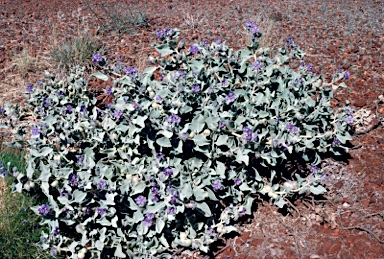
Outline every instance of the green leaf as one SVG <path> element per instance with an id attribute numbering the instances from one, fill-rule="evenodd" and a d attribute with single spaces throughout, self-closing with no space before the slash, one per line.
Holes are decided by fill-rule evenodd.
<path id="1" fill-rule="evenodd" d="M 225 171 L 226 173 L 226 168 L 224 163 L 217 161 L 216 164 L 217 164 L 216 169 L 217 174 L 221 177 L 219 178 L 225 178 L 226 176 Z"/>
<path id="2" fill-rule="evenodd" d="M 170 138 L 173 136 L 173 132 L 165 130 L 162 130 L 160 131 L 156 134 L 160 134 L 169 139 Z"/>
<path id="3" fill-rule="evenodd" d="M 114 256 L 120 258 L 126 258 L 126 256 L 123 252 L 122 249 L 121 244 L 117 244 L 116 249 L 114 253 Z"/>
<path id="4" fill-rule="evenodd" d="M 203 115 L 202 117 L 201 113 L 197 118 L 195 117 L 192 121 L 190 126 L 190 130 L 196 133 L 200 133 L 203 129 L 205 124 L 205 120 Z"/>
<path id="5" fill-rule="evenodd" d="M 137 184 L 132 187 L 132 190 L 131 195 L 134 195 L 139 193 L 143 193 L 146 187 L 146 185 L 144 181 L 140 182 L 137 183 Z"/>
<path id="6" fill-rule="evenodd" d="M 44 157 L 51 153 L 53 150 L 53 149 L 48 147 L 44 147 L 38 151 L 34 149 L 31 149 L 30 152 L 31 155 L 37 157 Z"/>
<path id="7" fill-rule="evenodd" d="M 201 188 L 199 187 L 197 187 L 193 189 L 193 193 L 195 197 L 196 201 L 201 201 L 208 197 L 208 193 Z"/>
<path id="8" fill-rule="evenodd" d="M 171 143 L 169 139 L 170 138 L 163 137 L 158 139 L 157 138 L 156 143 L 159 145 L 163 147 L 172 147 Z"/>
<path id="9" fill-rule="evenodd" d="M 159 217 L 158 219 L 157 217 L 156 224 L 156 232 L 160 234 L 164 228 L 165 224 L 164 220 Z"/>
<path id="10" fill-rule="evenodd" d="M 156 47 L 155 48 L 161 57 L 162 57 L 173 54 L 174 52 L 175 51 L 171 49 L 168 45 L 164 44 L 161 45 Z"/>
<path id="11" fill-rule="evenodd" d="M 283 208 L 286 203 L 287 205 L 287 202 L 283 199 L 279 199 L 275 201 L 274 204 L 280 208 Z"/>
<path id="12" fill-rule="evenodd" d="M 148 117 L 149 116 L 138 116 L 137 118 L 133 119 L 132 120 L 133 123 L 140 126 L 142 128 L 146 127 L 145 126 L 145 122 Z"/>
<path id="13" fill-rule="evenodd" d="M 208 140 L 207 141 L 206 137 L 200 134 L 196 135 L 195 135 L 193 139 L 193 140 L 197 146 L 203 146 L 208 145 L 210 144 Z"/>
<path id="14" fill-rule="evenodd" d="M 216 143 L 216 145 L 220 146 L 223 145 L 227 145 L 228 135 L 220 135 L 217 140 Z"/>
<path id="15" fill-rule="evenodd" d="M 240 150 L 238 150 L 236 156 L 236 161 L 240 163 L 244 162 L 246 166 L 247 165 L 249 164 L 249 156 L 246 154 L 242 154 L 244 153 Z"/>
<path id="16" fill-rule="evenodd" d="M 143 72 L 143 74 L 146 74 L 151 75 L 156 71 L 157 67 L 150 67 L 146 68 Z"/>
<path id="17" fill-rule="evenodd" d="M 204 202 L 200 203 L 198 203 L 197 202 L 196 207 L 199 209 L 203 212 L 206 217 L 211 217 L 212 215 L 211 211 L 208 205 Z"/>
<path id="18" fill-rule="evenodd" d="M 83 200 L 84 200 L 87 195 L 86 193 L 78 190 L 75 190 L 72 195 L 73 195 L 74 200 L 73 201 L 77 203 L 81 204 Z"/>
<path id="19" fill-rule="evenodd" d="M 190 183 L 188 182 L 183 185 L 185 187 L 181 188 L 180 193 L 180 198 L 181 200 L 188 199 L 193 195 L 192 187 Z"/>
<path id="20" fill-rule="evenodd" d="M 160 243 L 165 247 L 168 248 L 169 246 L 168 242 L 164 236 L 163 234 L 159 239 Z"/>
<path id="21" fill-rule="evenodd" d="M 160 211 L 167 205 L 163 202 L 158 202 L 155 204 L 147 207 L 147 212 L 156 213 L 159 211 Z"/>
<path id="22" fill-rule="evenodd" d="M 246 209 L 246 213 L 249 215 L 253 214 L 252 213 L 252 207 L 254 199 L 254 198 L 248 196 L 244 205 L 243 205 Z"/>
<path id="23" fill-rule="evenodd" d="M 312 194 L 313 193 L 315 195 L 319 195 L 327 192 L 327 191 L 323 186 L 319 185 L 315 186 L 310 186 L 310 190 Z"/>
<path id="24" fill-rule="evenodd" d="M 103 74 L 104 73 L 98 72 L 96 72 L 92 74 L 91 77 L 95 77 L 99 79 L 104 81 L 108 81 L 108 76 Z"/>

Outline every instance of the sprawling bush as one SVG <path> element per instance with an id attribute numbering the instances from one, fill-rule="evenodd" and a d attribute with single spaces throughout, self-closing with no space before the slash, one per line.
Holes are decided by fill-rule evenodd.
<path id="1" fill-rule="evenodd" d="M 48 232 L 42 233 L 40 246 L 56 254 L 66 255 L 72 258 L 96 258 L 108 254 L 120 258 L 170 258 L 173 251 L 181 246 L 208 251 L 211 244 L 224 234 L 236 230 L 234 223 L 242 216 L 250 213 L 256 195 L 269 196 L 277 206 L 283 207 L 291 195 L 310 193 L 317 195 L 327 190 L 318 183 L 321 176 L 320 162 L 323 153 L 339 154 L 345 147 L 353 121 L 352 109 L 345 107 L 336 112 L 329 106 L 335 88 L 346 85 L 338 82 L 349 75 L 345 72 L 335 75 L 332 82 L 326 83 L 321 75 L 315 74 L 311 65 L 299 64 L 305 53 L 289 39 L 274 58 L 269 57 L 268 48 L 258 48 L 258 39 L 262 35 L 251 21 L 245 27 L 253 36 L 252 44 L 245 49 L 234 51 L 218 40 L 209 44 L 200 41 L 187 48 L 184 41 L 176 42 L 179 34 L 178 30 L 167 29 L 156 32 L 162 43 L 153 44 L 159 55 L 150 59 L 152 66 L 141 73 L 133 67 L 122 69 L 108 65 L 105 59 L 99 55 L 94 55 L 94 61 L 100 64 L 101 70 L 91 76 L 101 80 L 113 80 L 105 92 L 113 101 L 106 105 L 100 104 L 79 67 L 74 68 L 66 79 L 60 79 L 48 73 L 40 83 L 41 87 L 28 86 L 26 108 L 14 110 L 9 106 L 2 114 L 21 119 L 28 110 L 36 117 L 36 122 L 29 130 L 20 126 L 15 129 L 16 143 L 30 150 L 25 175 L 19 173 L 15 186 L 15 191 L 30 190 L 44 193 L 50 203 L 31 208 L 42 217 L 42 224 L 46 224 Z M 307 167 L 304 173 L 294 170 L 296 163 Z M 298 64 L 295 68 L 289 66 L 295 58 Z M 28 141 L 23 140 L 26 133 L 32 135 Z"/>

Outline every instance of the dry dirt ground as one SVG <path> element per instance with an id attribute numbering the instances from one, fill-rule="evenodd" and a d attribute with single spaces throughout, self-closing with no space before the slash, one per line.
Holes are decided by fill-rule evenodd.
<path id="1" fill-rule="evenodd" d="M 118 60 L 124 64 L 138 66 L 139 70 L 146 66 L 146 60 L 153 51 L 150 43 L 155 41 L 155 30 L 166 27 L 179 28 L 188 45 L 205 38 L 208 42 L 220 38 L 234 49 L 244 48 L 247 38 L 240 33 L 243 23 L 253 18 L 267 35 L 264 44 L 272 46 L 284 44 L 286 38 L 291 37 L 308 53 L 304 62 L 313 64 L 315 71 L 328 77 L 340 68 L 351 71 L 351 77 L 347 82 L 348 88 L 337 92 L 334 106 L 342 105 L 348 98 L 356 111 L 356 129 L 349 154 L 342 162 L 330 160 L 324 162 L 323 168 L 327 172 L 324 182 L 329 191 L 322 200 L 305 197 L 293 202 L 286 211 L 280 211 L 266 201 L 260 201 L 254 213 L 253 219 L 240 226 L 241 235 L 227 239 L 222 245 L 215 248 L 211 257 L 223 259 L 238 258 L 384 258 L 384 97 L 384 1 L 321 0 L 317 1 L 299 0 L 295 1 L 265 0 L 254 1 L 240 0 L 196 0 L 192 1 L 164 0 L 133 1 L 51 0 L 0 0 L 0 104 L 6 101 L 20 102 L 26 84 L 33 83 L 40 78 L 45 69 L 57 70 L 57 66 L 50 58 L 50 52 L 61 45 L 87 33 L 100 39 L 105 49 L 105 54 L 109 60 Z M 146 25 L 125 31 L 123 26 L 117 32 L 117 24 L 107 27 L 107 23 L 135 10 L 141 10 L 149 21 Z M 183 258 L 205 258 L 196 251 L 182 251 Z"/>

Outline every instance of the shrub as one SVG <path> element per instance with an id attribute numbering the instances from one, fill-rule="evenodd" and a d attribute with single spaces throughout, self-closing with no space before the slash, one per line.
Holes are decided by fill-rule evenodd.
<path id="1" fill-rule="evenodd" d="M 95 52 L 104 52 L 101 41 L 97 38 L 87 33 L 85 33 L 72 39 L 53 49 L 51 53 L 53 59 L 60 68 L 64 68 L 67 72 L 73 66 L 78 65 L 85 66 L 89 66 L 93 65 L 91 58 Z"/>
<path id="2" fill-rule="evenodd" d="M 36 205 L 38 201 L 37 197 L 33 197 L 28 193 L 12 193 L 11 189 L 13 182 L 12 177 L 19 175 L 18 169 L 24 167 L 23 154 L 11 149 L 6 148 L 0 150 L 0 258 L 51 258 L 46 251 L 41 251 L 35 244 L 40 240 L 40 232 L 45 228 L 39 224 L 41 220 L 40 216 L 36 215 L 29 207 Z"/>
<path id="3" fill-rule="evenodd" d="M 103 70 L 92 75 L 100 80 L 113 80 L 105 94 L 113 96 L 113 103 L 102 107 L 89 89 L 82 68 L 73 69 L 66 80 L 59 80 L 53 75 L 47 75 L 40 88 L 29 87 L 27 94 L 27 106 L 23 111 L 30 110 L 41 119 L 28 130 L 31 134 L 30 141 L 23 142 L 23 136 L 27 130 L 21 126 L 17 128 L 15 145 L 26 145 L 30 151 L 25 175 L 19 174 L 14 187 L 16 191 L 32 189 L 31 183 L 48 198 L 48 202 L 32 208 L 47 226 L 49 233 L 42 233 L 40 247 L 72 258 L 97 257 L 108 254 L 120 258 L 148 258 L 153 256 L 170 259 L 172 251 L 181 246 L 208 251 L 211 244 L 223 235 L 236 230 L 233 223 L 246 214 L 250 215 L 255 197 L 260 194 L 270 197 L 277 206 L 283 207 L 289 197 L 296 194 L 312 193 L 318 196 L 327 190 L 319 184 L 321 156 L 327 152 L 339 154 L 345 147 L 353 121 L 352 109 L 345 107 L 336 112 L 329 106 L 333 95 L 332 90 L 346 84 L 335 84 L 344 77 L 345 73 L 336 74 L 331 83 L 325 83 L 322 76 L 314 74 L 312 65 L 290 68 L 290 61 L 304 57 L 304 53 L 290 38 L 273 59 L 268 56 L 268 48 L 258 48 L 258 40 L 262 35 L 253 22 L 247 22 L 246 29 L 252 36 L 252 43 L 246 49 L 234 51 L 219 40 L 212 43 L 200 42 L 187 48 L 184 41 L 176 42 L 180 32 L 175 29 L 158 30 L 157 35 L 162 42 L 153 44 L 160 56 L 149 58 L 153 65 L 140 73 L 133 67 L 123 69 L 107 67 L 105 59 L 97 59 L 104 64 Z M 306 172 L 300 173 L 289 168 L 291 161 L 306 165 Z M 13 114 L 9 106 L 3 115 Z M 24 116 L 24 112 L 19 110 L 16 117 Z"/>

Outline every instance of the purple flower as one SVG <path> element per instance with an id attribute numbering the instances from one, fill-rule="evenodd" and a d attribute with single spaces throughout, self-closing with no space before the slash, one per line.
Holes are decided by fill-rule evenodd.
<path id="1" fill-rule="evenodd" d="M 165 29 L 165 32 L 166 36 L 172 36 L 173 32 L 173 29 L 172 28 L 169 28 Z"/>
<path id="2" fill-rule="evenodd" d="M 223 41 L 219 38 L 214 41 L 214 42 L 218 44 L 221 44 L 222 42 Z"/>
<path id="3" fill-rule="evenodd" d="M 244 215 L 246 213 L 246 209 L 244 206 L 242 209 L 238 211 L 239 216 L 240 215 Z"/>
<path id="4" fill-rule="evenodd" d="M 53 232 L 53 233 L 55 236 L 60 235 L 60 230 L 58 226 L 56 226 Z"/>
<path id="5" fill-rule="evenodd" d="M 252 66 L 254 70 L 256 70 L 260 69 L 261 65 L 261 63 L 260 62 L 256 60 L 256 61 L 252 63 Z"/>
<path id="6" fill-rule="evenodd" d="M 62 188 L 61 193 L 60 191 L 60 196 L 65 197 L 67 197 L 68 199 L 69 195 L 69 194 L 67 190 L 65 189 L 67 188 Z"/>
<path id="7" fill-rule="evenodd" d="M 237 186 L 241 185 L 242 181 L 240 178 L 235 178 L 234 180 L 234 184 Z"/>
<path id="8" fill-rule="evenodd" d="M 311 64 L 309 64 L 306 68 L 307 71 L 312 71 L 313 69 L 313 65 Z"/>
<path id="9" fill-rule="evenodd" d="M 112 91 L 111 87 L 107 87 L 105 90 L 106 94 L 108 95 L 112 95 Z"/>
<path id="10" fill-rule="evenodd" d="M 78 175 L 75 173 L 71 173 L 69 176 L 69 185 L 73 186 L 77 186 L 78 184 Z"/>
<path id="11" fill-rule="evenodd" d="M 252 139 L 252 131 L 249 127 L 245 126 L 244 128 L 243 126 L 243 130 L 242 128 L 244 134 L 243 135 L 243 139 L 247 141 L 253 140 Z"/>
<path id="12" fill-rule="evenodd" d="M 217 191 L 221 189 L 222 188 L 222 184 L 219 180 L 215 180 L 212 185 L 214 191 Z"/>
<path id="13" fill-rule="evenodd" d="M 101 54 L 97 53 L 98 54 L 93 54 L 92 57 L 92 59 L 94 63 L 98 63 L 104 60 L 103 59 L 103 58 Z"/>
<path id="14" fill-rule="evenodd" d="M 286 125 L 286 129 L 294 134 L 298 134 L 299 133 L 299 129 L 291 123 L 289 123 Z"/>
<path id="15" fill-rule="evenodd" d="M 93 209 L 91 209 L 93 208 L 88 206 L 85 211 L 86 216 L 87 215 L 90 215 L 91 214 Z"/>
<path id="16" fill-rule="evenodd" d="M 37 127 L 35 127 L 33 128 L 31 134 L 32 132 L 32 135 L 36 136 L 40 134 L 39 128 Z"/>
<path id="17" fill-rule="evenodd" d="M 155 100 L 158 104 L 162 104 L 163 100 L 163 98 L 159 95 L 157 95 L 155 96 Z"/>
<path id="18" fill-rule="evenodd" d="M 73 109 L 74 108 L 70 105 L 67 105 L 66 108 L 68 113 L 72 113 Z"/>
<path id="19" fill-rule="evenodd" d="M 230 92 L 230 94 L 229 92 L 225 99 L 227 103 L 230 103 L 235 101 L 236 97 L 235 93 L 234 92 Z"/>
<path id="20" fill-rule="evenodd" d="M 154 217 L 155 217 L 155 214 L 153 213 L 148 212 L 145 216 L 143 222 L 144 225 L 148 227 L 152 226 Z"/>
<path id="21" fill-rule="evenodd" d="M 26 91 L 28 92 L 32 92 L 33 90 L 33 85 L 32 84 L 28 84 L 26 87 Z"/>
<path id="22" fill-rule="evenodd" d="M 85 113 L 86 111 L 87 113 L 87 108 L 85 104 L 83 104 L 82 106 L 81 104 L 80 111 Z"/>
<path id="23" fill-rule="evenodd" d="M 124 70 L 125 73 L 129 75 L 128 76 L 132 77 L 131 78 L 138 74 L 138 69 L 135 67 L 125 67 Z"/>
<path id="24" fill-rule="evenodd" d="M 175 208 L 173 207 L 168 207 L 167 212 L 167 214 L 172 215 L 176 214 L 175 213 Z"/>
<path id="25" fill-rule="evenodd" d="M 193 84 L 191 90 L 192 88 L 192 91 L 196 93 L 200 91 L 200 86 L 197 84 Z"/>
<path id="26" fill-rule="evenodd" d="M 84 162 L 84 156 L 80 155 L 78 156 L 77 157 L 77 164 L 83 164 Z"/>
<path id="27" fill-rule="evenodd" d="M 207 48 L 209 45 L 208 46 L 207 41 L 205 38 L 204 40 L 200 42 L 201 46 L 205 48 Z"/>
<path id="28" fill-rule="evenodd" d="M 133 107 L 135 110 L 138 110 L 142 107 L 136 102 L 138 101 L 133 101 L 132 103 Z"/>
<path id="29" fill-rule="evenodd" d="M 156 158 L 160 160 L 164 160 L 165 158 L 164 154 L 160 153 L 162 152 L 157 152 L 159 153 L 156 153 Z"/>
<path id="30" fill-rule="evenodd" d="M 257 34 L 261 31 L 259 29 L 255 24 L 253 20 L 249 20 L 251 21 L 247 21 L 245 24 L 246 29 L 247 31 L 252 33 L 253 34 Z"/>
<path id="31" fill-rule="evenodd" d="M 351 123 L 352 125 L 355 120 L 353 116 L 349 115 L 346 119 L 347 124 L 351 125 Z"/>
<path id="32" fill-rule="evenodd" d="M 153 220 L 155 216 L 155 214 L 153 213 L 148 212 L 145 216 L 145 218 L 150 219 L 148 220 Z"/>
<path id="33" fill-rule="evenodd" d="M 101 216 L 102 216 L 106 213 L 107 209 L 105 208 L 98 207 L 97 210 L 98 214 Z"/>
<path id="34" fill-rule="evenodd" d="M 146 205 L 144 204 L 148 201 L 147 200 L 144 196 L 141 195 L 139 196 L 135 199 L 136 204 L 140 206 Z"/>
<path id="35" fill-rule="evenodd" d="M 198 53 L 199 51 L 199 50 L 198 46 L 194 45 L 193 44 L 190 48 L 190 53 L 194 55 Z"/>
<path id="36" fill-rule="evenodd" d="M 173 33 L 173 29 L 171 28 L 167 28 L 165 29 L 157 30 L 157 37 L 160 39 L 162 39 L 167 36 L 169 37 L 172 36 Z"/>
<path id="37" fill-rule="evenodd" d="M 100 179 L 97 185 L 98 188 L 100 189 L 104 189 L 106 187 L 107 183 L 104 179 Z"/>
<path id="38" fill-rule="evenodd" d="M 303 60 L 301 60 L 300 63 L 300 64 L 303 68 L 305 64 Z"/>
<path id="39" fill-rule="evenodd" d="M 57 93 L 58 96 L 61 96 L 65 93 L 61 90 L 59 90 Z"/>
<path id="40" fill-rule="evenodd" d="M 225 121 L 219 121 L 219 125 L 220 129 L 225 129 L 226 128 L 226 124 Z"/>
<path id="41" fill-rule="evenodd" d="M 164 30 L 157 30 L 156 36 L 160 39 L 163 39 L 165 37 L 165 33 Z"/>
<path id="42" fill-rule="evenodd" d="M 173 170 L 170 168 L 165 168 L 163 172 L 164 172 L 164 175 L 169 176 L 169 177 L 173 175 Z"/>
<path id="43" fill-rule="evenodd" d="M 312 166 L 311 164 L 310 168 L 310 172 L 313 173 L 318 173 L 320 170 L 320 168 L 316 166 Z"/>
<path id="44" fill-rule="evenodd" d="M 47 106 L 48 108 L 51 101 L 51 99 L 46 97 L 45 96 L 42 100 L 42 105 L 47 108 Z"/>
<path id="45" fill-rule="evenodd" d="M 160 200 L 159 197 L 159 193 L 158 186 L 153 186 L 151 189 L 151 191 L 153 195 L 152 200 L 156 202 L 158 202 Z"/>
<path id="46" fill-rule="evenodd" d="M 170 200 L 170 204 L 172 204 L 176 203 L 177 199 L 176 200 L 176 196 L 172 195 Z"/>
<path id="47" fill-rule="evenodd" d="M 341 143 L 339 139 L 335 138 L 334 137 L 333 144 L 335 145 L 339 145 Z"/>
<path id="48" fill-rule="evenodd" d="M 183 70 L 179 70 L 175 72 L 175 77 L 177 78 L 181 78 L 185 79 L 186 77 L 186 72 Z"/>
<path id="49" fill-rule="evenodd" d="M 50 209 L 51 209 L 49 205 L 45 204 L 44 204 L 38 209 L 38 213 L 41 215 L 47 215 L 49 213 Z"/>
<path id="50" fill-rule="evenodd" d="M 343 77 L 345 79 L 349 79 L 350 75 L 350 72 L 349 71 L 345 71 Z"/>
<path id="51" fill-rule="evenodd" d="M 224 78 L 221 83 L 222 86 L 225 87 L 228 85 L 228 82 L 226 78 Z"/>
<path id="52" fill-rule="evenodd" d="M 289 37 L 288 39 L 287 37 L 286 44 L 290 46 L 291 45 L 293 44 L 293 40 L 292 37 Z"/>
<path id="53" fill-rule="evenodd" d="M 351 115 L 353 112 L 353 110 L 349 108 L 346 108 L 345 111 L 347 115 Z"/>
<path id="54" fill-rule="evenodd" d="M 174 114 L 167 117 L 167 122 L 170 124 L 176 123 L 180 123 L 181 119 L 178 115 Z"/>
<path id="55" fill-rule="evenodd" d="M 121 110 L 117 109 L 116 109 L 114 113 L 114 117 L 117 119 L 121 119 L 120 118 L 122 115 L 123 114 Z"/>

